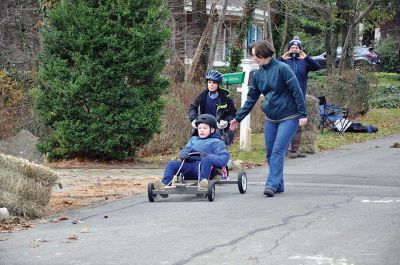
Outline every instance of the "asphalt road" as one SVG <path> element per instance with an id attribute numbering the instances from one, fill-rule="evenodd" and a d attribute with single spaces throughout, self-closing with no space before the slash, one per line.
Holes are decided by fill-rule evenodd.
<path id="1" fill-rule="evenodd" d="M 70 220 L 37 225 L 35 229 L 10 234 L 8 240 L 0 242 L 0 265 L 38 264 L 42 265 L 105 264 L 235 264 L 312 265 L 400 265 L 400 148 L 389 148 L 395 142 L 400 142 L 400 135 L 352 145 L 339 150 L 319 153 L 306 158 L 286 161 L 286 192 L 269 199 L 262 194 L 266 173 L 266 167 L 246 170 L 249 182 L 247 193 L 242 196 L 235 185 L 217 186 L 215 202 L 189 195 L 176 195 L 150 203 L 145 194 L 107 204 L 99 207 L 82 209 L 66 213 Z M 73 224 L 72 220 L 78 220 L 79 224 Z M 67 238 L 77 236 L 76 240 Z"/>

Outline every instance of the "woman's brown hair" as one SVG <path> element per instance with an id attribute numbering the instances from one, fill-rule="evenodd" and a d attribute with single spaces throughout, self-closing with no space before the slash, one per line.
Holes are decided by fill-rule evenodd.
<path id="1" fill-rule="evenodd" d="M 252 51 L 254 47 L 254 55 L 258 58 L 267 58 L 272 56 L 275 52 L 275 50 L 272 44 L 269 42 L 265 40 L 261 40 L 251 44 L 249 48 L 250 48 Z"/>

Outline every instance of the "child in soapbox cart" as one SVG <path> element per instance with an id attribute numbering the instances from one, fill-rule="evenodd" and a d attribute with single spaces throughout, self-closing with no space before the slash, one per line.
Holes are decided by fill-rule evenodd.
<path id="1" fill-rule="evenodd" d="M 165 169 L 163 178 L 157 180 L 153 183 L 149 183 L 148 188 L 148 193 L 149 201 L 152 203 L 158 194 L 162 197 L 168 197 L 168 194 L 195 194 L 199 196 L 207 195 L 209 201 L 213 201 L 215 196 L 215 184 L 237 184 L 241 194 L 245 193 L 247 188 L 247 180 L 245 172 L 240 172 L 237 181 L 228 180 L 228 176 L 229 172 L 227 166 L 230 157 L 225 145 L 216 131 L 217 127 L 217 122 L 214 116 L 207 114 L 203 114 L 198 116 L 195 123 L 198 131 L 198 136 L 192 136 L 179 155 L 180 161 L 172 160 L 168 163 Z"/>

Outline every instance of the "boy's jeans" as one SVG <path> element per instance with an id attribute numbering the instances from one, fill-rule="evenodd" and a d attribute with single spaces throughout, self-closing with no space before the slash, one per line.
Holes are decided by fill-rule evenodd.
<path id="1" fill-rule="evenodd" d="M 191 180 L 197 180 L 198 176 L 199 164 L 200 166 L 200 180 L 209 178 L 213 164 L 211 160 L 206 156 L 200 161 L 194 161 L 186 160 L 183 164 L 181 169 L 179 173 L 181 173 L 184 175 L 184 179 Z M 173 178 L 175 174 L 177 174 L 180 167 L 183 161 L 170 160 L 165 168 L 164 175 L 162 181 L 165 185 L 169 184 Z"/>
<path id="2" fill-rule="evenodd" d="M 287 120 L 279 122 L 272 122 L 266 119 L 265 126 L 265 132 L 264 130 L 265 137 L 266 151 L 267 155 L 266 156 L 269 167 L 269 174 L 266 182 L 266 186 L 270 188 L 275 192 L 284 192 L 284 187 L 283 172 L 285 156 L 287 150 L 290 142 L 292 138 L 296 132 L 299 125 L 299 121 L 298 117 L 293 119 Z"/>

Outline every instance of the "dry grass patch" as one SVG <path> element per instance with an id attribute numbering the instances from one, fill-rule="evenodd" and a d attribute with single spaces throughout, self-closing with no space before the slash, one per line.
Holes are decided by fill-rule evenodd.
<path id="1" fill-rule="evenodd" d="M 0 206 L 8 208 L 11 214 L 28 218 L 35 218 L 43 216 L 45 213 L 45 208 L 50 199 L 52 188 L 56 183 L 58 179 L 58 175 L 47 167 L 32 163 L 24 159 L 22 159 L 0 153 Z"/>

